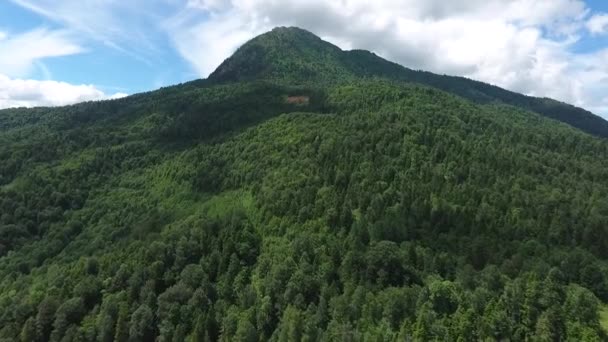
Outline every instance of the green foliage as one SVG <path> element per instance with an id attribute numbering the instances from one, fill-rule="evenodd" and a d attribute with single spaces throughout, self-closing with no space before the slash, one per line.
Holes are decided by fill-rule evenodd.
<path id="1" fill-rule="evenodd" d="M 608 333 L 608 310 L 605 306 L 603 307 L 602 307 L 599 313 L 600 324 L 604 332 Z"/>
<path id="2" fill-rule="evenodd" d="M 154 328 L 154 315 L 152 311 L 146 304 L 142 304 L 133 314 L 130 321 L 129 340 L 132 341 L 147 341 L 153 338 Z"/>
<path id="3" fill-rule="evenodd" d="M 344 53 L 333 47 L 319 58 L 327 44 L 299 30 L 279 30 L 244 47 L 209 79 L 113 101 L 63 107 L 0 111 L 0 297 L 0 339 L 32 341 L 180 341 L 487 340 L 606 340 L 606 303 L 608 299 L 608 235 L 604 234 L 608 215 L 608 145 L 605 141 L 521 108 L 453 95 L 414 84 L 360 77 L 381 75 L 394 67 L 365 52 Z M 289 96 L 309 97 L 309 104 L 288 104 Z M 263 68 L 275 60 L 281 68 Z"/>

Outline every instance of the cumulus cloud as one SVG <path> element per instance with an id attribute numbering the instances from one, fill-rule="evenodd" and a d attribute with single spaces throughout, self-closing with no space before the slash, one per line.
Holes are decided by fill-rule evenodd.
<path id="1" fill-rule="evenodd" d="M 123 97 L 127 94 L 119 93 L 108 95 L 92 85 L 73 85 L 65 82 L 13 79 L 5 75 L 0 74 L 0 109 L 14 107 L 56 106 L 65 105 L 86 101 L 110 99 Z"/>
<path id="2" fill-rule="evenodd" d="M 73 29 L 51 29 L 44 27 L 38 27 L 25 32 L 14 33 L 6 32 L 0 32 L 0 109 L 14 107 L 57 106 L 71 104 L 86 101 L 109 99 L 123 97 L 127 95 L 123 93 L 107 94 L 93 85 L 76 85 L 68 83 L 49 80 L 36 80 L 28 79 L 34 69 L 40 70 L 46 78 L 51 79 L 51 73 L 45 65 L 43 61 L 49 58 L 68 56 L 79 54 L 87 51 L 78 43 L 81 39 Z M 38 11 L 45 11 L 41 8 L 34 7 Z"/>
<path id="3" fill-rule="evenodd" d="M 603 13 L 605 14 L 597 14 L 592 16 L 587 22 L 587 27 L 592 34 L 603 34 L 608 32 L 608 14 Z"/>
<path id="4" fill-rule="evenodd" d="M 371 50 L 382 56 L 412 68 L 473 78 L 532 95 L 550 97 L 595 110 L 606 108 L 599 93 L 606 93 L 608 72 L 603 69 L 603 51 L 581 54 L 571 52 L 573 46 L 588 29 L 598 31 L 602 21 L 592 15 L 582 0 L 462 0 L 458 1 L 430 0 L 425 1 L 359 0 L 328 1 L 320 0 L 188 0 L 189 10 L 179 13 L 167 21 L 168 32 L 180 52 L 202 76 L 206 76 L 248 38 L 277 26 L 297 26 L 307 29 L 345 49 L 358 48 Z M 203 14 L 197 16 L 196 9 Z"/>
<path id="5" fill-rule="evenodd" d="M 26 32 L 17 34 L 9 34 L 5 32 L 0 32 L 0 109 L 14 107 L 55 106 L 71 104 L 86 101 L 107 99 L 121 97 L 127 95 L 120 93 L 108 95 L 92 85 L 75 85 L 67 83 L 48 80 L 43 81 L 37 80 L 25 79 L 31 72 L 33 68 L 38 68 L 50 79 L 50 72 L 43 63 L 43 59 L 79 54 L 85 50 L 75 41 L 72 33 L 66 30 L 50 30 L 46 28 L 37 28 Z"/>
<path id="6" fill-rule="evenodd" d="M 194 68 L 200 76 L 205 77 L 212 71 L 238 47 L 254 36 L 263 32 L 264 28 L 253 23 L 241 21 L 239 16 L 232 16 L 232 12 L 217 14 L 211 14 L 208 20 L 200 21 L 198 16 L 188 11 L 164 22 L 164 27 L 169 33 L 175 47 L 178 51 Z M 201 9 L 207 9 L 216 6 L 223 6 L 220 4 L 210 4 L 199 0 L 191 5 Z"/>
<path id="7" fill-rule="evenodd" d="M 230 5 L 230 1 L 220 0 L 188 0 L 186 7 L 189 8 L 196 8 L 208 11 L 215 11 L 225 9 Z"/>

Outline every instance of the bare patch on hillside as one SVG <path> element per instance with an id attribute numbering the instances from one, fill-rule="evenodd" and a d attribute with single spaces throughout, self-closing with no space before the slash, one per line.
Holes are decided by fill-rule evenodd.
<path id="1" fill-rule="evenodd" d="M 308 105 L 310 102 L 310 98 L 307 96 L 290 96 L 286 98 L 286 103 L 290 104 L 301 105 Z"/>

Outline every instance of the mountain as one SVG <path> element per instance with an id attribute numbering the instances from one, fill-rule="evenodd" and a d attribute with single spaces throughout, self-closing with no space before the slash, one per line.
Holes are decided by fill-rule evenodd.
<path id="1" fill-rule="evenodd" d="M 363 51 L 344 52 L 301 29 L 281 28 L 251 40 L 207 78 L 122 99 L 54 108 L 0 110 L 0 339 L 10 341 L 149 341 L 446 340 L 606 340 L 605 319 L 608 315 L 608 201 L 608 142 L 572 123 L 587 117 L 584 111 L 563 104 L 519 95 L 477 82 L 408 70 Z M 550 116 L 535 108 L 544 102 L 559 109 Z M 600 128 L 599 118 L 588 116 Z"/>
<path id="2" fill-rule="evenodd" d="M 311 84 L 332 83 L 362 78 L 379 77 L 398 81 L 419 83 L 443 90 L 480 104 L 501 103 L 518 107 L 564 122 L 591 134 L 602 137 L 608 137 L 608 122 L 588 111 L 547 98 L 538 98 L 527 96 L 502 89 L 498 87 L 460 77 L 440 75 L 422 71 L 415 71 L 385 60 L 370 52 L 361 50 L 343 51 L 331 44 L 322 40 L 309 32 L 298 28 L 277 28 L 270 32 L 259 36 L 244 45 L 231 57 L 226 60 L 209 78 L 215 82 L 235 82 L 264 79 L 275 81 L 284 81 L 288 84 Z"/>

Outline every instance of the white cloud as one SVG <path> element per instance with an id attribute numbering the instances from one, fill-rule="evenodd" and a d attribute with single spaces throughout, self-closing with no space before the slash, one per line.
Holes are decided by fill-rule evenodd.
<path id="1" fill-rule="evenodd" d="M 111 95 L 106 94 L 92 85 L 73 85 L 65 82 L 47 81 L 12 79 L 5 75 L 0 74 L 0 109 L 14 107 L 56 106 L 66 105 L 86 101 L 110 99 L 123 97 L 128 95 L 122 93 L 118 93 Z"/>
<path id="2" fill-rule="evenodd" d="M 14 35 L 9 35 L 5 33 L 0 33 L 0 72 L 14 77 L 26 75 L 38 60 L 46 58 L 65 56 L 79 53 L 84 50 L 76 43 L 68 32 L 64 30 L 50 30 L 43 28 L 39 28 L 27 32 Z"/>
<path id="3" fill-rule="evenodd" d="M 36 28 L 26 32 L 16 33 L 0 32 L 0 108 L 46 106 L 58 106 L 87 101 L 120 98 L 128 95 L 123 93 L 107 94 L 94 85 L 82 84 L 78 85 L 52 80 L 51 71 L 46 67 L 44 60 L 49 58 L 67 56 L 83 53 L 85 49 L 79 43 L 92 39 L 99 41 L 106 45 L 133 55 L 130 51 L 125 50 L 115 42 L 115 37 L 124 36 L 137 41 L 139 46 L 147 42 L 143 34 L 139 34 L 146 26 L 142 25 L 139 30 L 131 30 L 127 36 L 128 29 L 116 15 L 115 9 L 121 3 L 113 0 L 103 1 L 90 0 L 85 3 L 78 1 L 13 0 L 19 5 L 64 26 L 62 29 Z M 47 80 L 36 80 L 28 79 L 34 69 L 38 69 Z"/>
<path id="4" fill-rule="evenodd" d="M 275 26 L 300 26 L 344 48 L 359 48 L 371 50 L 389 59 L 412 68 L 470 77 L 528 94 L 549 97 L 592 109 L 605 108 L 598 90 L 606 91 L 608 72 L 602 59 L 602 52 L 579 54 L 571 52 L 571 48 L 585 33 L 590 10 L 582 0 L 429 0 L 425 1 L 409 0 L 396 1 L 390 0 L 345 0 L 341 1 L 305 0 L 190 0 L 188 9 L 167 21 L 168 32 L 179 52 L 191 63 L 201 76 L 206 76 L 244 41 Z"/>
<path id="5" fill-rule="evenodd" d="M 229 12 L 210 16 L 208 20 L 201 21 L 189 11 L 185 11 L 165 22 L 164 26 L 169 34 L 176 49 L 194 68 L 200 76 L 206 76 L 212 71 L 238 47 L 254 36 L 264 31 L 254 23 L 243 22 L 239 16 Z M 212 5 L 201 4 L 202 8 L 207 8 Z"/>
<path id="6" fill-rule="evenodd" d="M 112 98 L 92 85 L 74 85 L 67 83 L 48 80 L 44 81 L 21 79 L 15 77 L 26 77 L 35 68 L 39 69 L 47 78 L 51 79 L 51 74 L 43 62 L 44 59 L 78 54 L 85 50 L 74 42 L 72 34 L 65 30 L 51 30 L 44 28 L 38 28 L 27 32 L 15 34 L 0 33 L 0 109 L 13 107 L 53 106 L 70 104 L 78 102 Z M 116 94 L 113 96 L 120 96 L 123 94 Z"/>
<path id="7" fill-rule="evenodd" d="M 196 8 L 208 11 L 216 11 L 220 10 L 225 9 L 230 6 L 230 2 L 223 0 L 187 0 L 186 8 Z"/>
<path id="8" fill-rule="evenodd" d="M 598 14 L 594 15 L 587 21 L 586 25 L 589 31 L 593 34 L 603 34 L 608 32 L 608 14 L 603 13 L 605 14 Z"/>
<path id="9" fill-rule="evenodd" d="M 10 0 L 14 3 L 22 7 L 62 25 L 67 29 L 74 33 L 87 38 L 124 53 L 129 56 L 147 64 L 152 64 L 150 59 L 160 52 L 157 47 L 156 37 L 153 33 L 159 26 L 155 24 L 166 14 L 162 12 L 164 3 L 172 2 L 175 0 L 131 0 L 127 1 L 117 0 L 63 0 L 59 1 L 53 0 Z"/>

